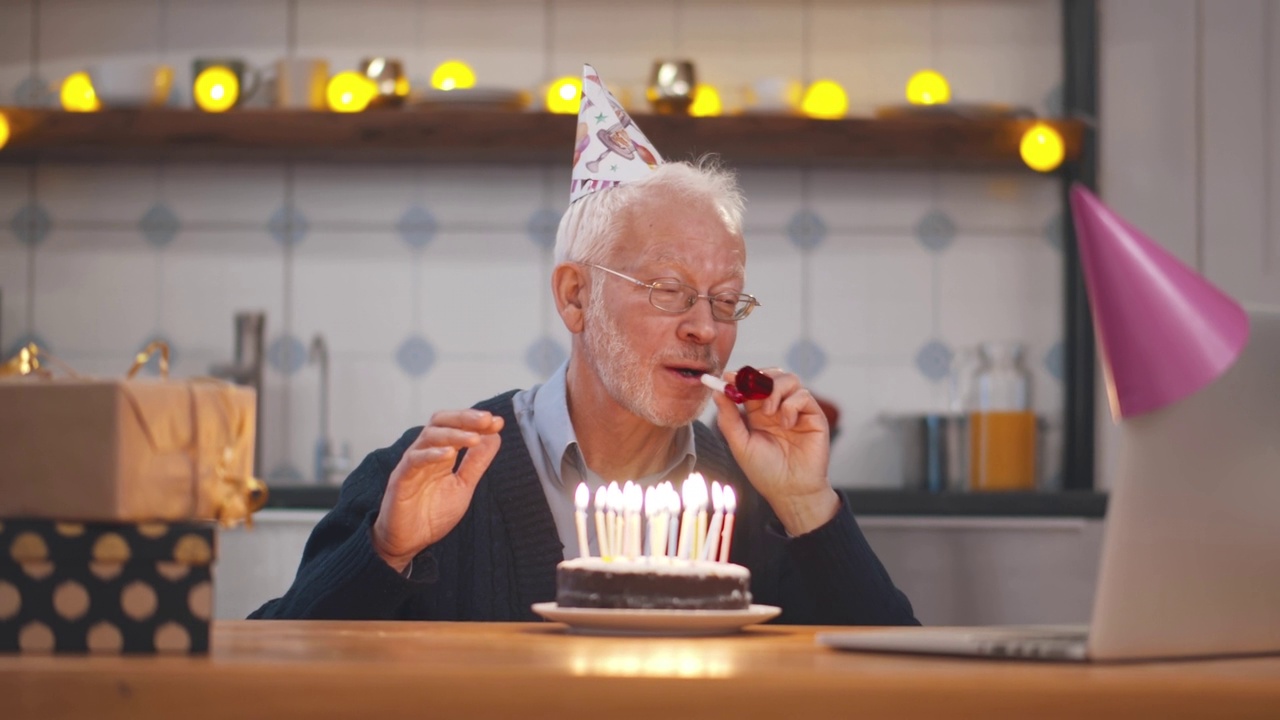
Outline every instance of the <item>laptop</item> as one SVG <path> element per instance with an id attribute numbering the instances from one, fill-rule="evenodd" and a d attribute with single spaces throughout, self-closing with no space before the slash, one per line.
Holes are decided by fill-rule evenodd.
<path id="1" fill-rule="evenodd" d="M 1250 336 L 1235 364 L 1210 385 L 1160 410 L 1130 418 L 1119 424 L 1118 476 L 1109 501 L 1098 581 L 1090 625 L 871 629 L 819 633 L 818 644 L 846 650 L 1078 661 L 1113 661 L 1280 653 L 1280 307 L 1261 308 L 1249 306 Z"/>

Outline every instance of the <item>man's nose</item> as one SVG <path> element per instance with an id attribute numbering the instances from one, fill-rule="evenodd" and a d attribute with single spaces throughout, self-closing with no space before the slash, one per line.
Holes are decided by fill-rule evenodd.
<path id="1" fill-rule="evenodd" d="M 712 315 L 710 301 L 704 298 L 698 298 L 693 307 L 683 314 L 680 329 L 681 339 L 700 344 L 709 344 L 714 341 L 718 332 L 717 322 Z"/>

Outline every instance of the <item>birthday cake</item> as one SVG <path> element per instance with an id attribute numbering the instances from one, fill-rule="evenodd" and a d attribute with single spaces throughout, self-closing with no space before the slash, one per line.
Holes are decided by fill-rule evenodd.
<path id="1" fill-rule="evenodd" d="M 745 567 L 731 563 L 646 557 L 607 560 L 597 557 L 585 557 L 563 561 L 557 567 L 557 605 L 562 608 L 711 610 L 745 610 L 751 605 L 750 571 Z"/>

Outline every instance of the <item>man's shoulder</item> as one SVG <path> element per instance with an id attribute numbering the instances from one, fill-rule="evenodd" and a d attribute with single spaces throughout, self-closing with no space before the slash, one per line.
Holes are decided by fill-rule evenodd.
<path id="1" fill-rule="evenodd" d="M 517 389 L 512 389 L 476 403 L 471 407 L 474 409 L 483 410 L 498 415 L 510 415 L 512 412 L 514 396 L 522 390 Z"/>

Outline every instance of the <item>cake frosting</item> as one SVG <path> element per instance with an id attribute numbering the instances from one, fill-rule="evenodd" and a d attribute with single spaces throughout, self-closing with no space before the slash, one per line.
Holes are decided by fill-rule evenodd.
<path id="1" fill-rule="evenodd" d="M 736 564 L 697 560 L 645 557 L 630 559 L 608 559 L 588 557 L 563 561 L 557 567 L 557 604 L 561 607 L 623 609 L 730 610 L 748 609 L 751 601 L 749 569 Z"/>

